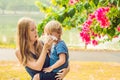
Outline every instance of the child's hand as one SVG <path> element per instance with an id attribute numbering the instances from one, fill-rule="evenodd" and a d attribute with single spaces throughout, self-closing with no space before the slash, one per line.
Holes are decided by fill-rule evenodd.
<path id="1" fill-rule="evenodd" d="M 43 70 L 45 73 L 50 72 L 53 70 L 52 67 L 47 67 L 49 68 L 44 68 Z"/>
<path id="2" fill-rule="evenodd" d="M 57 41 L 58 40 L 55 36 L 51 36 L 53 40 Z"/>

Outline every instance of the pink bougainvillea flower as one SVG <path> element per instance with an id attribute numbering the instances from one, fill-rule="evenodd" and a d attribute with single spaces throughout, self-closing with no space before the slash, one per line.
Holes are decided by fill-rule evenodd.
<path id="1" fill-rule="evenodd" d="M 73 5 L 77 3 L 78 2 L 80 1 L 78 0 L 69 0 L 69 5 Z"/>
<path id="2" fill-rule="evenodd" d="M 91 31 L 91 36 L 97 37 L 98 35 L 96 33 L 92 32 Z"/>
<path id="3" fill-rule="evenodd" d="M 90 14 L 89 17 L 89 19 L 94 19 L 95 17 L 95 15 L 94 14 Z"/>
<path id="4" fill-rule="evenodd" d="M 89 25 L 89 28 L 92 23 L 92 19 L 88 19 L 86 22 L 87 25 Z"/>
<path id="5" fill-rule="evenodd" d="M 114 37 L 114 38 L 118 38 L 118 35 L 117 35 L 115 36 Z"/>
<path id="6" fill-rule="evenodd" d="M 120 32 L 120 26 L 118 26 L 117 29 L 118 32 Z"/>
<path id="7" fill-rule="evenodd" d="M 109 12 L 110 8 L 108 7 L 104 7 L 103 10 L 105 12 Z"/>
<path id="8" fill-rule="evenodd" d="M 102 35 L 98 34 L 98 38 L 101 38 L 101 36 Z"/>
<path id="9" fill-rule="evenodd" d="M 100 8 L 95 11 L 95 16 L 97 20 L 100 24 L 100 27 L 103 28 L 108 28 L 110 26 L 110 22 L 108 18 L 107 19 L 106 14 L 109 10 L 109 8 L 107 7 L 103 8 Z"/>
<path id="10" fill-rule="evenodd" d="M 94 40 L 92 40 L 92 44 L 95 46 L 98 45 L 98 41 Z"/>
<path id="11" fill-rule="evenodd" d="M 103 28 L 108 28 L 110 26 L 110 22 L 106 15 L 106 14 L 109 10 L 109 8 L 108 7 L 105 7 L 97 9 L 94 13 L 89 15 L 87 20 L 83 23 L 82 31 L 80 33 L 81 39 L 82 37 L 83 42 L 85 42 L 85 44 L 89 44 L 92 40 L 92 43 L 94 46 L 98 44 L 98 41 L 94 40 L 91 39 L 91 37 L 97 38 L 95 37 L 101 38 L 101 35 L 100 35 L 96 33 L 93 32 L 95 31 L 91 31 L 91 27 L 90 27 L 92 24 L 94 20 L 92 19 L 96 19 L 96 21 L 100 23 L 100 27 Z M 118 30 L 119 31 L 120 31 L 119 27 Z"/>
<path id="12" fill-rule="evenodd" d="M 77 2 L 80 0 L 75 0 Z"/>
<path id="13" fill-rule="evenodd" d="M 80 34 L 80 36 L 82 37 L 83 43 L 84 41 L 86 45 L 90 43 L 90 35 L 87 33 L 82 31 Z"/>
<path id="14" fill-rule="evenodd" d="M 73 0 L 69 0 L 69 4 L 71 5 L 75 5 L 74 4 Z"/>

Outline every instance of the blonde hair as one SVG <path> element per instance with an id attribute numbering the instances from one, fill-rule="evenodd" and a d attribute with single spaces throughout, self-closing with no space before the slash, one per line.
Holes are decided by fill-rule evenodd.
<path id="1" fill-rule="evenodd" d="M 21 61 L 24 66 L 27 62 L 27 59 L 28 61 L 31 57 L 32 58 L 30 51 L 29 47 L 30 49 L 30 36 L 28 32 L 30 30 L 29 27 L 31 22 L 33 22 L 35 21 L 30 18 L 25 17 L 21 18 L 18 22 L 17 27 L 17 46 L 19 49 L 21 54 L 22 60 L 23 61 Z M 42 48 L 42 43 L 41 45 L 39 41 L 36 41 L 34 44 L 34 46 L 36 50 L 35 51 L 37 52 L 35 52 L 39 58 Z"/>
<path id="2" fill-rule="evenodd" d="M 50 34 L 53 32 L 56 32 L 60 34 L 61 36 L 62 32 L 62 26 L 58 21 L 52 20 L 53 21 L 49 21 L 46 25 L 44 29 L 44 32 L 46 32 Z"/>

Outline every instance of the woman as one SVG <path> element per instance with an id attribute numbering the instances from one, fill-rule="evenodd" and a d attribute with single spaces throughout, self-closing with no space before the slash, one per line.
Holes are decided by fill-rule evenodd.
<path id="1" fill-rule="evenodd" d="M 17 44 L 16 55 L 20 63 L 24 65 L 27 72 L 29 73 L 33 80 L 37 80 L 35 79 L 39 76 L 40 78 L 40 80 L 45 80 L 45 76 L 47 76 L 47 75 L 43 73 L 42 69 L 49 66 L 49 57 L 47 53 L 49 53 L 49 51 L 53 42 L 53 39 L 50 37 L 49 36 L 46 42 L 46 44 L 45 42 L 43 46 L 42 42 L 38 41 L 38 35 L 36 29 L 35 23 L 32 19 L 23 17 L 24 18 L 22 18 L 18 21 L 17 28 Z M 63 73 L 57 73 L 59 74 L 54 77 L 58 77 L 57 80 L 61 79 L 66 75 L 69 70 L 69 68 L 65 68 L 67 69 L 63 69 L 62 72 Z M 35 75 L 35 74 L 39 73 L 39 75 Z"/>

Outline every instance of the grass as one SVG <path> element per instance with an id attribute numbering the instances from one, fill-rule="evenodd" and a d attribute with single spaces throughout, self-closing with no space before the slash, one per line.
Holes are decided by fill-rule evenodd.
<path id="1" fill-rule="evenodd" d="M 26 73 L 25 69 L 16 62 L 6 61 L 0 61 L 0 80 L 30 80 L 30 76 Z"/>
<path id="2" fill-rule="evenodd" d="M 120 80 L 120 63 L 112 62 L 87 62 L 71 61 L 70 64 L 70 71 L 66 76 L 64 79 L 65 80 Z M 0 61 L 0 80 L 30 80 L 30 76 L 28 74 L 25 70 L 23 66 L 19 65 L 19 63 L 18 62 L 6 61 Z"/>

